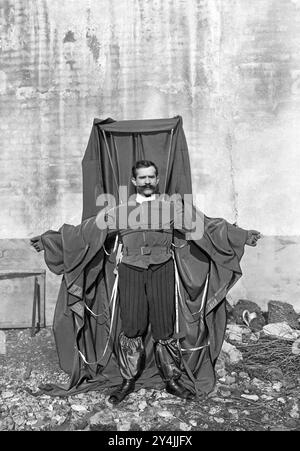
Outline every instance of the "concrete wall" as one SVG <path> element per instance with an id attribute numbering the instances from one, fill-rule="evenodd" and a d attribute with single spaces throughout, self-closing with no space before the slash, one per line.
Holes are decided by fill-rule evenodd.
<path id="1" fill-rule="evenodd" d="M 0 165 L 0 268 L 14 266 L 16 254 L 25 258 L 18 265 L 43 266 L 43 262 L 27 244 L 26 238 L 52 228 L 57 228 L 64 222 L 77 224 L 81 216 L 81 163 L 94 117 L 111 117 L 119 119 L 170 117 L 178 114 L 182 115 L 190 152 L 194 190 L 198 205 L 208 216 L 221 216 L 246 228 L 257 228 L 265 237 L 260 247 L 255 249 L 248 248 L 243 263 L 244 277 L 231 292 L 231 300 L 250 298 L 265 306 L 269 299 L 281 299 L 292 303 L 300 311 L 300 291 L 297 265 L 300 254 L 300 216 L 298 206 L 300 183 L 297 171 L 300 165 L 300 52 L 300 0 L 11 0 L 0 0 L 0 140 L 1 144 Z M 48 322 L 52 320 L 59 279 L 47 273 L 48 282 L 47 299 Z"/>

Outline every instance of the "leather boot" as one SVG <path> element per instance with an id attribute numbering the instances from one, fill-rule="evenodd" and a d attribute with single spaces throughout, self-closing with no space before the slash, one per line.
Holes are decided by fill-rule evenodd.
<path id="1" fill-rule="evenodd" d="M 112 393 L 109 398 L 109 402 L 113 404 L 118 404 L 127 396 L 135 390 L 135 379 L 123 379 L 123 381 L 121 385 L 113 392 Z"/>
<path id="2" fill-rule="evenodd" d="M 165 383 L 166 389 L 167 392 L 183 399 L 190 400 L 194 398 L 193 393 L 186 388 L 179 380 L 182 374 L 181 361 L 181 355 L 177 343 L 176 339 L 169 339 L 167 340 L 161 340 L 157 341 L 154 345 L 155 356 L 156 364 L 162 378 Z"/>
<path id="3" fill-rule="evenodd" d="M 117 355 L 118 353 L 118 360 L 120 372 L 123 378 L 123 383 L 109 396 L 109 402 L 113 404 L 118 404 L 131 393 L 135 390 L 135 382 L 143 369 L 145 358 L 145 352 L 142 337 L 130 338 L 126 337 L 123 332 L 121 332 L 119 338 Z"/>

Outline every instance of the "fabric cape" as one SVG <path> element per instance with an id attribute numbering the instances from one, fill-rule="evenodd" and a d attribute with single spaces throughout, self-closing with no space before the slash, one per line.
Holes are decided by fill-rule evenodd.
<path id="1" fill-rule="evenodd" d="M 112 294 L 116 288 L 114 240 L 107 232 L 98 229 L 95 219 L 100 209 L 96 204 L 99 194 L 110 193 L 120 200 L 119 186 L 127 186 L 128 196 L 135 192 L 130 180 L 132 167 L 135 161 L 145 159 L 154 161 L 159 169 L 159 190 L 170 195 L 177 193 L 181 195 L 192 194 L 192 188 L 189 156 L 181 116 L 168 119 L 121 121 L 95 119 L 82 163 L 83 179 L 83 208 L 82 223 L 77 226 L 65 224 L 57 231 L 49 231 L 42 235 L 46 263 L 52 272 L 63 275 L 54 316 L 54 334 L 61 368 L 71 376 L 67 386 L 48 385 L 42 389 L 52 395 L 68 395 L 84 391 L 113 387 L 122 381 L 115 354 L 115 348 L 121 327 L 117 296 L 114 303 Z M 184 366 L 183 381 L 188 388 L 198 394 L 211 392 L 215 384 L 214 366 L 222 346 L 226 325 L 225 296 L 242 274 L 240 264 L 248 232 L 220 218 L 209 218 L 204 215 L 204 234 L 200 239 L 187 242 L 179 232 L 174 233 L 174 257 L 179 289 L 177 297 L 177 330 L 176 337 L 180 343 Z M 160 387 L 162 383 L 155 364 L 150 325 L 145 341 L 147 359 L 145 369 L 137 383 L 137 387 Z"/>

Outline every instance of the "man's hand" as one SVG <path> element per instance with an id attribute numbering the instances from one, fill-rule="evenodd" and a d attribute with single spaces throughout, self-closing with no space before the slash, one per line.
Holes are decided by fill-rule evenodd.
<path id="1" fill-rule="evenodd" d="M 257 245 L 257 241 L 261 238 L 261 233 L 255 230 L 248 230 L 248 236 L 246 242 L 247 245 L 254 247 Z"/>
<path id="2" fill-rule="evenodd" d="M 34 247 L 37 252 L 44 250 L 43 244 L 41 238 L 41 236 L 36 236 L 30 239 L 30 241 L 32 246 Z"/>

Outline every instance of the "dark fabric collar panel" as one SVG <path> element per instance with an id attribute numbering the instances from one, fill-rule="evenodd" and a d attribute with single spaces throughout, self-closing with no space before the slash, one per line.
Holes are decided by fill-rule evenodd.
<path id="1" fill-rule="evenodd" d="M 126 133 L 152 133 L 164 131 L 169 131 L 176 128 L 177 126 L 182 120 L 180 116 L 177 116 L 173 118 L 154 119 L 136 120 L 131 120 L 113 121 L 112 119 L 103 121 L 99 119 L 95 119 L 94 124 L 99 126 L 100 129 L 107 132 Z"/>

